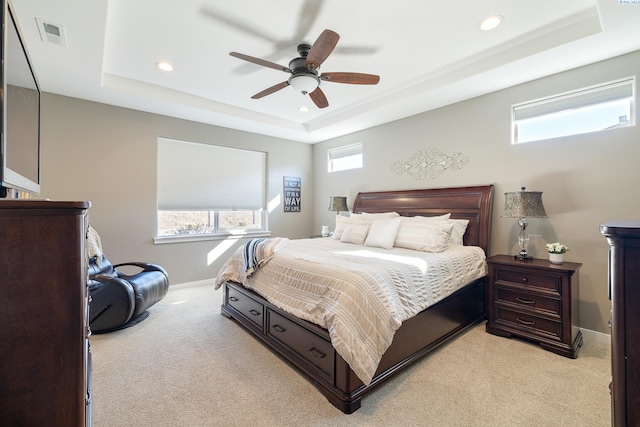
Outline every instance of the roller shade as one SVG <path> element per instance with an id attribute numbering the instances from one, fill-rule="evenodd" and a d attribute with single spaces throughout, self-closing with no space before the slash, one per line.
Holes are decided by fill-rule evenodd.
<path id="1" fill-rule="evenodd" d="M 267 153 L 164 138 L 158 138 L 157 187 L 158 210 L 257 210 L 265 207 Z"/>
<path id="2" fill-rule="evenodd" d="M 600 86 L 594 88 L 586 89 L 567 94 L 552 97 L 541 100 L 513 106 L 513 116 L 516 121 L 581 107 L 591 105 L 629 98 L 633 97 L 633 78 Z"/>
<path id="3" fill-rule="evenodd" d="M 354 156 L 362 154 L 362 145 L 363 144 L 360 143 L 351 145 L 328 150 L 329 161 L 340 159 L 346 157 Z"/>

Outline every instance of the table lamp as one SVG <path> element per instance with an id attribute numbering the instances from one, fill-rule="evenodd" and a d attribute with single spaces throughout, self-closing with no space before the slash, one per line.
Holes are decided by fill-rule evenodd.
<path id="1" fill-rule="evenodd" d="M 331 197 L 330 198 L 330 203 L 329 208 L 328 210 L 332 211 L 336 211 L 336 215 L 339 215 L 340 210 L 341 211 L 348 211 L 347 201 L 347 197 L 333 196 Z"/>
<path id="2" fill-rule="evenodd" d="M 527 247 L 529 239 L 527 231 L 527 225 L 526 218 L 540 218 L 547 217 L 542 201 L 542 192 L 532 191 L 526 191 L 526 187 L 521 187 L 521 191 L 515 192 L 505 192 L 505 204 L 504 211 L 501 216 L 505 218 L 519 218 L 518 223 L 520 227 L 519 239 L 520 253 L 516 257 L 521 260 L 526 260 L 531 259 L 527 252 Z"/>

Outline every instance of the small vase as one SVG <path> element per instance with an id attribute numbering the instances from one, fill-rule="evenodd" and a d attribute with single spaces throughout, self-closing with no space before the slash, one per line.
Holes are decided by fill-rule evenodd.
<path id="1" fill-rule="evenodd" d="M 563 254 L 551 253 L 549 253 L 549 259 L 552 264 L 562 264 L 563 262 Z"/>

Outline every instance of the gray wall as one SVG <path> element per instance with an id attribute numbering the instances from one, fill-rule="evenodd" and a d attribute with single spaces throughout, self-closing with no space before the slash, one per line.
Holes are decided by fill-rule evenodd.
<path id="1" fill-rule="evenodd" d="M 269 216 L 269 225 L 274 235 L 296 238 L 309 237 L 313 214 L 313 200 L 312 149 L 310 145 L 192 122 L 45 93 L 42 108 L 42 197 L 58 200 L 89 200 L 92 204 L 89 215 L 91 225 L 99 232 L 106 255 L 114 263 L 129 261 L 146 261 L 160 264 L 168 270 L 172 284 L 209 279 L 214 277 L 228 254 L 241 243 L 237 242 L 228 248 L 220 241 L 208 241 L 154 245 L 153 241 L 156 231 L 156 164 L 158 136 L 268 152 L 268 201 L 282 195 L 283 176 L 297 176 L 302 178 L 302 213 L 284 213 L 282 205 L 278 205 Z M 225 253 L 215 250 L 226 247 Z M 237 165 L 239 174 L 243 165 Z"/>
<path id="2" fill-rule="evenodd" d="M 631 54 L 528 83 L 429 112 L 314 145 L 315 207 L 314 230 L 320 230 L 321 224 L 334 226 L 333 214 L 327 211 L 330 195 L 347 196 L 350 208 L 358 191 L 369 191 L 430 188 L 495 183 L 495 193 L 490 254 L 517 254 L 518 220 L 499 217 L 504 206 L 504 192 L 517 191 L 523 185 L 530 190 L 541 191 L 548 218 L 530 220 L 529 232 L 532 236 L 529 251 L 532 256 L 547 258 L 545 243 L 560 241 L 572 248 L 564 259 L 584 264 L 580 271 L 580 327 L 609 334 L 610 303 L 607 292 L 607 243 L 599 231 L 599 224 L 614 219 L 638 219 L 640 215 L 640 200 L 637 196 L 637 186 L 640 182 L 640 127 L 636 126 L 595 133 L 511 146 L 510 108 L 513 104 L 625 77 L 640 74 L 640 51 Z M 448 170 L 435 179 L 417 180 L 408 175 L 395 175 L 390 168 L 396 160 L 408 160 L 417 150 L 436 147 L 448 155 L 459 151 L 470 159 L 461 170 Z M 327 149 L 356 142 L 364 143 L 364 166 L 361 170 L 327 173 Z"/>
<path id="3" fill-rule="evenodd" d="M 302 177 L 302 213 L 284 213 L 281 204 L 269 216 L 273 235 L 300 238 L 319 233 L 321 225 L 334 224 L 333 214 L 327 210 L 330 195 L 346 195 L 351 206 L 358 191 L 428 188 L 492 183 L 496 185 L 491 253 L 517 253 L 517 220 L 500 218 L 504 203 L 504 192 L 517 190 L 524 185 L 530 190 L 542 191 L 548 219 L 530 219 L 530 254 L 546 258 L 545 242 L 561 241 L 572 248 L 565 260 L 584 263 L 580 273 L 580 327 L 607 333 L 610 305 L 607 295 L 607 244 L 599 232 L 599 224 L 612 219 L 638 219 L 640 204 L 635 192 L 640 176 L 636 162 L 640 153 L 640 130 L 638 126 L 515 146 L 510 145 L 510 106 L 515 103 L 637 74 L 640 70 L 640 52 L 628 55 L 515 87 L 318 144 L 309 145 L 49 94 L 44 95 L 42 123 L 42 197 L 60 200 L 88 200 L 92 202 L 90 221 L 101 235 L 106 253 L 113 262 L 137 260 L 160 263 L 169 270 L 172 284 L 208 279 L 215 276 L 223 260 L 239 243 L 218 255 L 215 250 L 221 242 L 214 241 L 153 245 L 156 223 L 156 138 L 160 136 L 265 151 L 269 153 L 269 200 L 282 195 L 282 176 Z M 390 168 L 394 161 L 408 158 L 418 150 L 436 147 L 448 155 L 459 151 L 470 159 L 461 170 L 445 172 L 437 178 L 420 181 L 406 175 L 395 175 Z M 364 142 L 364 167 L 360 170 L 327 174 L 327 149 L 355 142 Z"/>

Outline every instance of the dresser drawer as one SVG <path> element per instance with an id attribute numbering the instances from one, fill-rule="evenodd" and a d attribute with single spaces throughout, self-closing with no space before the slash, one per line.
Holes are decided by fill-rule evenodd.
<path id="1" fill-rule="evenodd" d="M 499 307 L 495 307 L 495 322 L 509 327 L 518 329 L 538 336 L 551 337 L 555 339 L 562 340 L 562 321 L 555 321 L 506 309 Z"/>
<path id="2" fill-rule="evenodd" d="M 299 354 L 305 359 L 311 361 L 312 364 L 333 381 L 334 365 L 334 350 L 330 342 L 284 317 L 270 310 L 267 313 L 268 319 L 268 328 L 267 335 L 273 338 L 283 344 L 288 348 Z"/>
<path id="3" fill-rule="evenodd" d="M 500 287 L 495 287 L 494 303 L 513 306 L 514 308 L 526 310 L 530 310 L 544 314 L 560 317 L 562 316 L 562 300 L 548 297 L 537 294 L 530 294 Z"/>
<path id="4" fill-rule="evenodd" d="M 250 296 L 240 291 L 233 287 L 228 286 L 228 299 L 227 303 L 238 311 L 257 326 L 262 328 L 264 320 L 264 306 L 250 297 Z"/>
<path id="5" fill-rule="evenodd" d="M 494 283 L 503 284 L 509 284 L 517 286 L 521 286 L 531 290 L 539 290 L 543 292 L 554 294 L 560 296 L 562 292 L 562 275 L 532 273 L 532 272 L 524 270 L 495 268 Z"/>

